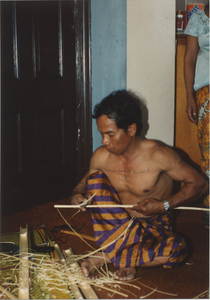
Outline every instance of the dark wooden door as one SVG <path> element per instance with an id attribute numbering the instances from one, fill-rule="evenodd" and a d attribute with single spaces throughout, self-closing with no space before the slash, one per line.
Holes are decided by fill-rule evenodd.
<path id="1" fill-rule="evenodd" d="M 78 47 L 76 43 L 80 34 L 76 34 L 75 25 L 75 13 L 79 9 L 75 5 L 76 1 L 2 1 L 1 6 L 1 25 L 2 37 L 1 41 L 2 69 L 2 169 L 2 210 L 4 214 L 28 208 L 44 202 L 59 200 L 69 196 L 78 179 L 77 175 L 79 151 L 78 137 L 81 130 L 80 121 L 77 117 L 78 108 L 77 81 L 77 55 Z"/>

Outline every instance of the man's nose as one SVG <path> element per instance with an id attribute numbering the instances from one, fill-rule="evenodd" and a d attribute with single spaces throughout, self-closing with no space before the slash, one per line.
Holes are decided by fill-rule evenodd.
<path id="1" fill-rule="evenodd" d="M 109 141 L 107 137 L 105 135 L 102 140 L 102 144 L 104 145 L 108 145 L 109 143 Z"/>

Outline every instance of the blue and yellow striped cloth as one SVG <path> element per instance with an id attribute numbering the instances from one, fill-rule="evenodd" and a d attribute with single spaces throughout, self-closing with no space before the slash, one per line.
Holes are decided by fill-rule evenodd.
<path id="1" fill-rule="evenodd" d="M 137 267 L 152 261 L 154 257 L 171 256 L 164 267 L 174 267 L 182 264 L 187 254 L 187 247 L 184 240 L 177 234 L 172 232 L 171 219 L 170 215 L 164 213 L 147 218 L 134 219 L 130 227 L 126 230 L 130 222 L 131 218 L 125 209 L 120 207 L 114 208 L 90 208 L 92 218 L 94 233 L 97 244 L 101 247 L 105 247 L 104 251 L 112 263 L 118 268 Z M 89 194 L 97 193 L 92 204 L 122 204 L 116 191 L 105 174 L 101 172 L 96 172 L 88 177 L 86 185 Z"/>

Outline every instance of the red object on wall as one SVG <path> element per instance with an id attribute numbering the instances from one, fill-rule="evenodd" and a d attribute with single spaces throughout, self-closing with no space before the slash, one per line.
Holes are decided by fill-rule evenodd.
<path id="1" fill-rule="evenodd" d="M 188 20 L 187 15 L 187 11 L 181 11 L 177 11 L 176 16 L 176 30 L 178 28 L 179 24 L 178 25 L 178 20 L 177 15 L 178 17 L 179 12 L 183 15 L 183 29 L 184 31 L 187 25 Z"/>
<path id="2" fill-rule="evenodd" d="M 183 13 L 182 15 L 181 10 L 179 10 L 177 15 L 176 16 L 176 29 L 178 33 L 182 33 L 183 31 Z"/>

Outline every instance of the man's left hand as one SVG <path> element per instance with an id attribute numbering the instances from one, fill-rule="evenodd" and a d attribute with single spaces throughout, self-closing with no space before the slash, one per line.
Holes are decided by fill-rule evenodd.
<path id="1" fill-rule="evenodd" d="M 164 205 L 163 201 L 159 200 L 155 198 L 147 198 L 139 202 L 138 202 L 131 208 L 129 209 L 135 210 L 140 213 L 146 216 L 148 216 L 158 214 L 164 212 Z"/>

